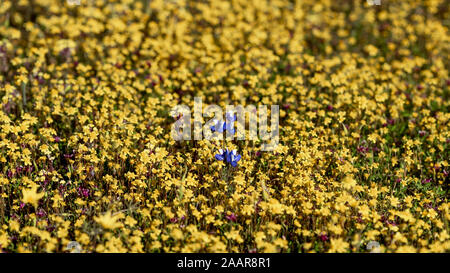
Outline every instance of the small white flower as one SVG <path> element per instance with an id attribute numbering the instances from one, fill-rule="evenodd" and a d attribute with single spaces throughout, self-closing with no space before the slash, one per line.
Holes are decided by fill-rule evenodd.
<path id="1" fill-rule="evenodd" d="M 72 254 L 73 253 L 81 253 L 82 249 L 80 244 L 78 242 L 74 241 L 70 241 L 67 246 L 66 249 L 66 250 L 70 250 Z"/>
<path id="2" fill-rule="evenodd" d="M 369 241 L 366 247 L 367 250 L 370 250 L 371 253 L 380 253 L 380 244 L 378 242 L 374 241 Z"/>

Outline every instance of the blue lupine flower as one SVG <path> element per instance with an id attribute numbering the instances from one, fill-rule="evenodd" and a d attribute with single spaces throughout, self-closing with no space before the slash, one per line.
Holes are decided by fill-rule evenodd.
<path id="1" fill-rule="evenodd" d="M 215 155 L 215 158 L 220 161 L 224 160 L 225 156 L 226 158 L 226 153 L 228 152 L 224 152 L 224 150 L 223 149 L 219 149 L 219 153 Z"/>
<path id="2" fill-rule="evenodd" d="M 217 132 L 221 133 L 227 130 L 228 131 L 232 134 L 234 135 L 235 131 L 234 125 L 234 121 L 236 121 L 236 115 L 231 112 L 227 112 L 229 113 L 226 113 L 226 120 L 230 121 L 228 122 L 227 122 L 215 119 L 214 121 L 214 125 L 212 126 L 210 126 L 212 132 L 218 131 Z"/>
<path id="3" fill-rule="evenodd" d="M 226 115 L 226 120 L 231 121 L 229 122 L 233 122 L 236 121 L 237 117 L 236 119 L 236 115 L 231 112 L 227 112 Z"/>
<path id="4" fill-rule="evenodd" d="M 213 132 L 218 131 L 216 132 L 222 133 L 225 129 L 226 131 L 226 123 L 222 121 L 216 120 L 214 120 L 215 123 L 216 124 L 210 127 L 212 131 Z"/>
<path id="5" fill-rule="evenodd" d="M 215 157 L 216 159 L 221 161 L 225 160 L 226 162 L 231 164 L 234 168 L 235 167 L 237 166 L 237 162 L 241 159 L 241 155 L 237 154 L 237 151 L 235 150 L 229 151 L 228 148 L 226 150 L 220 149 L 219 148 L 219 153 L 215 155 Z"/>
<path id="6" fill-rule="evenodd" d="M 210 126 L 211 131 L 214 132 L 215 132 L 215 128 L 217 124 L 218 120 L 214 120 L 214 125 L 212 126 Z"/>
<path id="7" fill-rule="evenodd" d="M 231 133 L 231 135 L 234 135 L 235 133 L 235 129 L 233 125 L 235 124 L 233 123 L 225 123 L 224 126 L 225 124 L 225 129 Z"/>
<path id="8" fill-rule="evenodd" d="M 234 167 L 238 166 L 237 165 L 237 162 L 241 159 L 241 155 L 237 154 L 237 152 L 238 151 L 234 150 L 229 153 L 229 160 L 226 160 Z"/>
<path id="9" fill-rule="evenodd" d="M 226 116 L 226 120 L 229 122 L 225 124 L 226 130 L 230 131 L 230 132 L 233 136 L 235 132 L 234 123 L 237 119 L 236 114 L 235 114 L 232 112 L 227 112 L 225 116 Z"/>

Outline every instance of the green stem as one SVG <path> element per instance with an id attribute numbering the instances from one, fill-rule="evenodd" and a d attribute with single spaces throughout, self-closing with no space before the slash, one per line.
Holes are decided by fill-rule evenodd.
<path id="1" fill-rule="evenodd" d="M 26 106 L 26 84 L 24 81 L 22 84 L 22 91 L 23 105 L 24 110 Z"/>

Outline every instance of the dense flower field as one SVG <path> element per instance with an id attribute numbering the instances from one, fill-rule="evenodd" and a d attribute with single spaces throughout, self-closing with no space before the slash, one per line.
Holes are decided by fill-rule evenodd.
<path id="1" fill-rule="evenodd" d="M 375 250 L 383 252 L 449 252 L 450 248 L 448 191 L 450 167 L 449 95 L 450 5 L 446 0 L 381 1 L 381 5 L 369 5 L 366 1 L 332 0 L 283 1 L 279 0 L 152 0 L 81 0 L 80 5 L 54 0 L 1 0 L 0 9 L 0 251 L 5 252 L 64 252 L 71 241 L 76 241 L 83 252 L 368 252 Z M 170 115 L 171 108 L 182 103 L 192 107 L 195 97 L 201 97 L 205 104 L 230 105 L 279 105 L 279 144 L 274 151 L 261 151 L 259 140 L 174 141 L 170 133 L 176 119 Z"/>

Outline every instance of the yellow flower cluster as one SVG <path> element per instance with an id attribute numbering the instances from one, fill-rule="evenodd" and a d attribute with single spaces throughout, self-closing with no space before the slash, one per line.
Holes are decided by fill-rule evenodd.
<path id="1" fill-rule="evenodd" d="M 381 1 L 381 6 L 370 5 L 363 1 L 302 0 L 225 0 L 194 1 L 186 0 L 81 0 L 78 6 L 58 0 L 2 0 L 0 8 L 0 252 L 63 252 L 72 240 L 80 244 L 82 252 L 371 252 L 374 248 L 370 241 L 378 242 L 380 252 L 448 252 L 450 248 L 450 208 L 448 200 L 450 144 L 449 9 L 445 0 Z M 205 104 L 230 105 L 280 105 L 280 143 L 274 152 L 260 152 L 260 141 L 173 141 L 170 130 L 175 120 L 168 112 L 179 103 L 193 107 L 194 97 L 201 97 Z M 215 159 L 218 149 L 237 150 L 242 157 L 235 168 Z"/>

